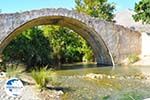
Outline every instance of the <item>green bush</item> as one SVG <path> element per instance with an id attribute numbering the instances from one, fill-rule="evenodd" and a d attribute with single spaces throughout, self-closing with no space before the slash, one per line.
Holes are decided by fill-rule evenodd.
<path id="1" fill-rule="evenodd" d="M 143 100 L 143 96 L 141 94 L 133 92 L 129 92 L 124 94 L 123 95 L 119 100 Z"/>
<path id="2" fill-rule="evenodd" d="M 23 68 L 18 66 L 13 65 L 11 66 L 6 66 L 6 75 L 8 78 L 13 77 L 19 77 L 19 74 L 23 72 L 25 70 Z"/>
<path id="3" fill-rule="evenodd" d="M 46 88 L 48 83 L 49 83 L 50 79 L 49 74 L 50 74 L 50 70 L 47 70 L 47 67 L 43 68 L 38 69 L 40 70 L 33 70 L 32 73 L 32 77 L 35 81 L 36 82 L 36 86 L 40 89 L 42 89 Z"/>
<path id="4" fill-rule="evenodd" d="M 139 56 L 136 54 L 132 54 L 128 56 L 128 60 L 130 64 L 131 62 L 131 64 L 139 60 Z"/>
<path id="5" fill-rule="evenodd" d="M 83 38 L 73 31 L 69 29 L 64 27 L 54 26 L 35 26 L 35 27 L 28 29 L 22 32 L 21 34 L 14 38 L 4 50 L 3 53 L 3 59 L 4 63 L 11 62 L 19 62 L 25 64 L 27 68 L 25 69 L 30 70 L 35 66 L 37 66 L 36 67 L 49 65 L 50 66 L 54 66 L 59 69 L 60 65 L 65 63 L 82 62 L 83 57 L 85 61 L 93 61 L 94 58 L 92 49 L 88 44 Z"/>
<path id="6" fill-rule="evenodd" d="M 51 60 L 50 55 L 51 50 L 49 42 L 47 38 L 43 35 L 43 31 L 41 30 L 37 27 L 33 27 L 33 28 L 27 30 L 22 32 L 22 33 L 12 40 L 9 44 L 5 49 L 3 52 L 4 58 L 3 56 L 3 61 L 6 62 L 18 62 L 23 63 L 28 66 L 27 67 L 26 69 L 29 69 L 33 67 L 34 66 L 44 66 L 49 64 Z"/>

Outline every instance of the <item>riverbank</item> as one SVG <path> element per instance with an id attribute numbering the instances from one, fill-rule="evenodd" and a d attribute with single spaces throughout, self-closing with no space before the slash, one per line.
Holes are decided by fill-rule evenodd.
<path id="1" fill-rule="evenodd" d="M 61 100 L 61 96 L 63 93 L 63 92 L 59 90 L 60 91 L 54 90 L 56 89 L 51 89 L 47 88 L 46 90 L 42 90 L 42 91 L 38 89 L 35 85 L 35 81 L 31 78 L 32 77 L 26 74 L 28 73 L 22 73 L 19 77 L 23 83 L 24 85 L 24 87 L 21 95 L 16 97 L 8 96 L 10 95 L 6 94 L 4 86 L 6 82 L 9 79 L 4 75 L 2 76 L 1 74 L 0 79 L 0 100 Z"/>
<path id="2" fill-rule="evenodd" d="M 144 56 L 146 57 L 141 57 L 139 61 L 135 62 L 133 65 L 137 65 L 135 66 L 139 65 L 146 66 L 150 66 L 150 56 Z"/>
<path id="3" fill-rule="evenodd" d="M 130 96 L 136 100 L 142 100 L 146 98 L 149 98 L 150 84 L 150 67 L 146 66 L 117 66 L 113 68 L 111 67 L 98 67 L 88 66 L 90 67 L 83 65 L 86 67 L 80 66 L 81 68 L 74 69 L 60 70 L 56 70 L 52 76 L 54 78 L 54 82 L 59 83 L 54 85 L 50 83 L 51 84 L 47 85 L 47 89 L 45 90 L 40 90 L 35 87 L 35 83 L 31 76 L 31 73 L 21 73 L 20 77 L 24 83 L 25 88 L 26 88 L 24 93 L 22 94 L 25 95 L 18 98 L 12 98 L 7 96 L 6 93 L 4 96 L 5 91 L 1 87 L 0 90 L 0 96 L 2 96 L 0 99 L 1 100 L 130 100 Z M 32 99 L 32 94 L 34 97 L 34 99 Z M 5 82 L 3 81 L 2 87 Z M 3 97 L 6 99 L 1 99 Z M 28 98 L 25 97 L 28 96 Z"/>

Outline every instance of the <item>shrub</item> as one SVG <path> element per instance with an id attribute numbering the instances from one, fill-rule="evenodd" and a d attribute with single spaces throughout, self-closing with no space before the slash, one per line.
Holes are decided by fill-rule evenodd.
<path id="1" fill-rule="evenodd" d="M 24 69 L 23 68 L 18 66 L 13 65 L 11 66 L 6 66 L 6 75 L 8 78 L 13 77 L 19 77 L 19 74 L 23 72 Z"/>
<path id="2" fill-rule="evenodd" d="M 36 82 L 36 86 L 41 89 L 47 88 L 46 87 L 50 80 L 49 73 L 50 75 L 50 70 L 47 70 L 47 67 L 44 68 L 40 68 L 38 71 L 37 69 L 32 71 L 32 77 L 35 81 Z"/>
<path id="3" fill-rule="evenodd" d="M 118 100 L 143 100 L 143 96 L 141 94 L 134 92 L 130 92 L 123 94 L 123 96 Z"/>
<path id="4" fill-rule="evenodd" d="M 128 59 L 129 63 L 133 63 L 139 60 L 139 58 L 137 54 L 132 54 L 128 56 Z"/>

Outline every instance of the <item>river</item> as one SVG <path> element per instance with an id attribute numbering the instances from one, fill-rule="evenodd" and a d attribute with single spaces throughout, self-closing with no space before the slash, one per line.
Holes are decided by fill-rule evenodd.
<path id="1" fill-rule="evenodd" d="M 62 97 L 63 100 L 142 100 L 146 98 L 150 98 L 150 75 L 148 74 L 150 71 L 150 66 L 121 66 L 111 67 L 113 66 L 107 67 L 95 67 L 94 65 L 90 65 L 90 66 L 85 65 L 83 66 L 76 66 L 71 69 L 66 68 L 63 70 L 59 70 L 52 74 L 51 76 L 53 76 L 53 81 L 56 86 L 63 90 L 64 94 Z"/>

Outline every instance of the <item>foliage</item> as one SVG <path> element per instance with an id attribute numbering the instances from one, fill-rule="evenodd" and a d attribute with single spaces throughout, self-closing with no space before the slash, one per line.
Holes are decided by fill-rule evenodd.
<path id="1" fill-rule="evenodd" d="M 94 57 L 94 54 L 91 48 L 87 43 L 86 41 L 82 40 L 81 43 L 82 41 L 82 46 L 81 51 L 83 54 L 82 61 L 87 62 L 92 62 Z"/>
<path id="2" fill-rule="evenodd" d="M 49 42 L 48 39 L 43 36 L 43 32 L 42 31 L 37 28 L 39 27 L 34 27 L 25 31 L 20 35 L 13 40 L 5 49 L 3 53 L 4 55 L 4 61 L 8 62 L 8 61 L 10 62 L 15 61 L 19 61 L 24 63 L 29 66 L 35 66 L 39 65 L 40 66 L 48 64 L 50 60 L 50 52 L 51 50 L 49 46 Z"/>
<path id="3" fill-rule="evenodd" d="M 128 56 L 129 63 L 133 63 L 139 60 L 139 58 L 137 54 L 132 54 Z"/>
<path id="4" fill-rule="evenodd" d="M 32 72 L 32 77 L 35 81 L 38 88 L 42 89 L 46 88 L 46 87 L 50 80 L 49 73 L 50 75 L 50 70 L 47 70 L 47 67 L 43 68 L 38 69 L 40 70 L 37 69 L 32 71 L 31 74 Z"/>
<path id="5" fill-rule="evenodd" d="M 83 38 L 73 31 L 69 29 L 64 27 L 54 26 L 48 26 L 46 27 L 44 26 L 43 30 L 46 36 L 49 40 L 52 48 L 53 53 L 52 58 L 57 62 L 54 62 L 58 64 L 59 60 L 60 61 L 64 63 L 79 62 L 83 60 L 81 59 L 85 56 L 88 56 L 88 57 L 85 58 L 85 59 L 87 58 L 91 60 L 92 58 L 93 60 L 93 55 L 93 53 L 91 49 L 87 43 Z M 89 57 L 90 56 L 92 56 L 92 57 Z"/>
<path id="6" fill-rule="evenodd" d="M 25 70 L 24 69 L 18 66 L 13 65 L 11 66 L 7 66 L 6 69 L 6 75 L 8 78 L 13 77 L 18 77 L 20 73 L 21 73 Z"/>
<path id="7" fill-rule="evenodd" d="M 76 5 L 75 9 L 79 12 L 80 12 L 90 15 L 90 16 L 99 18 L 104 20 L 111 21 L 112 21 L 114 15 L 113 14 L 115 7 L 115 5 L 111 3 L 107 3 L 109 2 L 106 0 L 75 0 Z"/>
<path id="8" fill-rule="evenodd" d="M 133 16 L 134 20 L 137 21 L 143 21 L 141 22 L 150 24 L 150 0 L 143 0 L 139 1 L 139 2 L 135 4 L 134 12 L 135 10 L 136 14 L 134 15 Z"/>
<path id="9" fill-rule="evenodd" d="M 102 99 L 103 100 L 108 100 L 110 97 L 110 95 L 105 95 L 107 96 L 103 96 Z"/>
<path id="10" fill-rule="evenodd" d="M 143 96 L 142 98 L 142 95 L 134 92 L 131 92 L 123 94 L 122 98 L 118 99 L 121 100 L 142 100 Z"/>
<path id="11" fill-rule="evenodd" d="M 62 63 L 82 62 L 82 60 L 87 61 L 93 61 L 93 53 L 90 46 L 87 43 L 83 38 L 73 31 L 67 28 L 63 27 L 47 25 L 48 26 L 44 26 L 34 27 L 23 32 L 22 33 L 22 34 L 15 38 L 5 49 L 3 53 L 4 55 L 4 61 L 7 62 L 19 61 L 24 63 L 28 66 L 27 69 L 31 69 L 32 67 L 30 66 L 40 66 L 53 65 L 54 67 L 59 69 Z"/>

